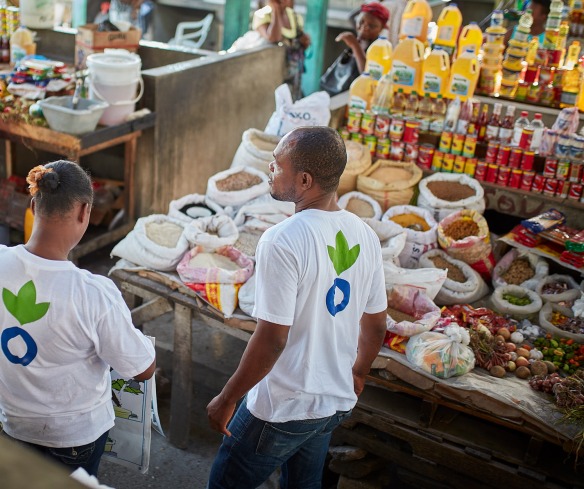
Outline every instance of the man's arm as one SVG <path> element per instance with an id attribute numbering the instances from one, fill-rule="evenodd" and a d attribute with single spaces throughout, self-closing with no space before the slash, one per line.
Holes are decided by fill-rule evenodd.
<path id="1" fill-rule="evenodd" d="M 288 337 L 289 327 L 262 320 L 258 320 L 257 326 L 244 352 L 239 365 L 236 371 L 226 384 L 221 393 L 212 400 L 207 407 L 207 412 L 210 425 L 215 430 L 228 436 L 232 435 L 227 429 L 227 425 L 233 414 L 237 401 L 241 398 L 270 372 L 286 345 Z"/>
<path id="2" fill-rule="evenodd" d="M 360 331 L 358 343 L 358 353 L 356 361 L 353 367 L 354 389 L 357 396 L 360 395 L 364 387 L 366 375 L 369 373 L 371 365 L 379 353 L 385 337 L 387 312 L 383 311 L 375 314 L 363 314 L 360 325 Z"/>
<path id="3" fill-rule="evenodd" d="M 156 367 L 156 359 L 154 359 L 154 360 L 150 366 L 143 372 L 135 376 L 134 377 L 135 380 L 140 381 L 145 381 L 151 378 L 154 374 Z"/>

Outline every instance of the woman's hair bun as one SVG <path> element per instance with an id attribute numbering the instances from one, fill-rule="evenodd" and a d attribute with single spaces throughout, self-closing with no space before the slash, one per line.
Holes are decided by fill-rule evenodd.
<path id="1" fill-rule="evenodd" d="M 32 197 L 41 189 L 47 191 L 54 191 L 59 185 L 59 175 L 51 168 L 47 168 L 43 165 L 39 165 L 30 170 L 26 180 L 29 185 L 29 191 Z"/>

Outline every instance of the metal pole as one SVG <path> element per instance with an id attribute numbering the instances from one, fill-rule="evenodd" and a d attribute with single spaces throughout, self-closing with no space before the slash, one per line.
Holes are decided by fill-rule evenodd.
<path id="1" fill-rule="evenodd" d="M 224 11 L 224 30 L 222 47 L 226 50 L 226 49 L 230 48 L 234 41 L 244 34 L 249 29 L 250 11 L 250 0 L 226 0 Z"/>
<path id="2" fill-rule="evenodd" d="M 327 18 L 328 0 L 307 0 L 307 11 L 304 31 L 311 37 L 311 45 L 307 53 L 305 61 L 305 72 L 302 78 L 302 88 L 305 96 L 319 90 L 319 83 L 323 68 L 324 54 L 327 26 L 326 22 Z"/>

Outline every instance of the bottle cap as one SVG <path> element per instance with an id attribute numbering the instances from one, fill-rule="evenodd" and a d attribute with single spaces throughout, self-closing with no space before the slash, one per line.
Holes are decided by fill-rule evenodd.
<path id="1" fill-rule="evenodd" d="M 534 118 L 537 119 L 542 119 L 542 114 L 540 113 L 535 113 Z"/>
<path id="2" fill-rule="evenodd" d="M 528 116 L 528 112 L 526 111 L 521 111 L 521 117 L 526 117 Z"/>

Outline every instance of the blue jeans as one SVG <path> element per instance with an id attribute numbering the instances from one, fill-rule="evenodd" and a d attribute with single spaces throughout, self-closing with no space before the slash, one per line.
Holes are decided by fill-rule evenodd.
<path id="1" fill-rule="evenodd" d="M 100 461 L 103 454 L 109 431 L 107 431 L 94 442 L 83 446 L 63 448 L 53 448 L 26 442 L 15 439 L 4 433 L 2 435 L 32 449 L 39 453 L 59 463 L 72 473 L 78 468 L 82 468 L 86 470 L 89 475 L 97 476 Z"/>
<path id="2" fill-rule="evenodd" d="M 264 483 L 277 468 L 281 467 L 281 476 L 280 483 L 281 489 L 320 489 L 323 469 L 332 432 L 351 412 L 338 412 L 330 417 L 275 423 L 265 422 L 253 416 L 248 410 L 244 399 L 228 427 L 232 435 L 231 437 L 224 436 L 222 444 L 212 466 L 207 489 L 253 489 Z"/>

